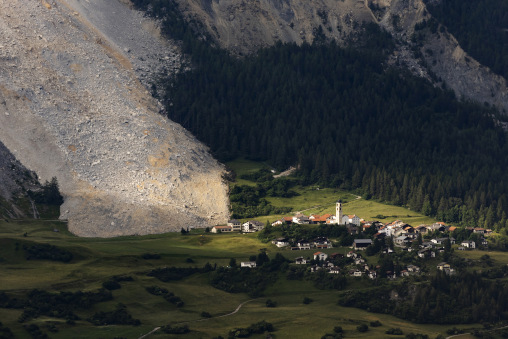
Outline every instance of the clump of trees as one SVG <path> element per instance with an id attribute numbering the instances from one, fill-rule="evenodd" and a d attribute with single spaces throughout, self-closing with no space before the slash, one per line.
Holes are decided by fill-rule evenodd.
<path id="1" fill-rule="evenodd" d="M 94 314 L 88 321 L 97 326 L 112 325 L 132 325 L 137 326 L 141 324 L 140 319 L 134 319 L 127 311 L 126 306 L 122 304 L 118 304 L 115 310 L 107 312 L 101 311 Z"/>
<path id="2" fill-rule="evenodd" d="M 71 261 L 74 257 L 72 252 L 63 249 L 53 245 L 47 244 L 24 244 L 22 248 L 27 253 L 26 259 L 29 260 L 39 259 L 40 260 L 48 260 L 65 262 L 66 263 Z"/>

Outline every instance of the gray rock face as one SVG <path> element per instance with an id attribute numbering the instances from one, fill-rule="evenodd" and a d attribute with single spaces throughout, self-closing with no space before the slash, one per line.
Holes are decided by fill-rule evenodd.
<path id="1" fill-rule="evenodd" d="M 258 1 L 242 0 L 222 0 L 218 1 L 206 0 L 177 0 L 180 8 L 186 17 L 198 20 L 212 37 L 223 47 L 237 54 L 251 53 L 262 47 L 273 45 L 276 41 L 301 43 L 314 41 L 316 31 L 321 26 L 324 35 L 341 43 L 364 22 L 375 22 L 392 33 L 398 43 L 396 53 L 391 60 L 395 63 L 402 64 L 416 75 L 430 79 L 429 70 L 444 81 L 448 87 L 454 90 L 458 96 L 495 105 L 502 110 L 508 111 L 508 91 L 506 80 L 490 71 L 465 53 L 452 35 L 447 33 L 427 36 L 421 49 L 428 66 L 423 65 L 414 55 L 409 47 L 413 44 L 411 40 L 415 24 L 430 17 L 423 0 L 262 0 Z M 393 27 L 393 17 L 398 17 L 398 28 Z M 425 52 L 431 50 L 432 56 Z"/>
<path id="2" fill-rule="evenodd" d="M 147 234 L 178 230 L 182 227 L 223 223 L 228 217 L 227 187 L 222 181 L 223 167 L 212 158 L 205 147 L 181 127 L 158 114 L 160 107 L 138 79 L 148 85 L 150 66 L 169 69 L 179 66 L 180 57 L 175 47 L 161 41 L 157 34 L 156 25 L 116 0 L 62 0 L 51 2 L 35 0 L 0 0 L 0 139 L 25 166 L 34 171 L 45 181 L 56 175 L 65 201 L 61 209 L 61 218 L 68 219 L 70 230 L 77 235 L 105 237 L 132 234 Z M 97 22 L 112 23 L 101 27 Z"/>

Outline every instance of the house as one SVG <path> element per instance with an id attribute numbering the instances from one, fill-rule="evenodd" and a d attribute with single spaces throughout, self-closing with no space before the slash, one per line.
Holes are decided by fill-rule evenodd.
<path id="1" fill-rule="evenodd" d="M 307 260 L 303 257 L 297 257 L 295 260 L 295 264 L 307 264 Z"/>
<path id="2" fill-rule="evenodd" d="M 411 239 L 408 237 L 404 235 L 402 235 L 394 239 L 394 244 L 400 247 L 406 246 L 410 243 Z"/>
<path id="3" fill-rule="evenodd" d="M 473 231 L 474 233 L 483 234 L 481 235 L 485 234 L 485 229 L 483 228 L 474 228 Z"/>
<path id="4" fill-rule="evenodd" d="M 284 220 L 282 219 L 278 219 L 280 220 L 277 220 L 271 223 L 271 226 L 279 226 L 285 224 Z"/>
<path id="5" fill-rule="evenodd" d="M 350 251 L 345 255 L 349 258 L 353 258 L 353 259 L 357 258 L 358 254 L 352 251 Z"/>
<path id="6" fill-rule="evenodd" d="M 363 273 L 363 272 L 357 269 L 353 269 L 355 270 L 350 270 L 349 273 L 350 276 L 359 277 L 361 277 Z"/>
<path id="7" fill-rule="evenodd" d="M 488 242 L 485 238 L 481 238 L 480 241 L 480 245 L 483 247 L 488 247 Z"/>
<path id="8" fill-rule="evenodd" d="M 232 230 L 235 231 L 240 231 L 242 227 L 242 225 L 240 221 L 236 219 L 232 219 L 228 221 L 227 226 L 232 227 Z"/>
<path id="9" fill-rule="evenodd" d="M 326 215 L 311 215 L 309 218 L 310 223 L 314 224 L 323 223 L 327 223 L 327 220 L 333 215 L 329 214 L 324 214 Z"/>
<path id="10" fill-rule="evenodd" d="M 450 232 L 450 233 L 456 230 L 458 228 L 455 226 L 451 226 L 448 228 L 448 232 Z"/>
<path id="11" fill-rule="evenodd" d="M 309 224 L 310 222 L 309 217 L 302 214 L 298 214 L 292 218 L 292 222 L 298 224 Z"/>
<path id="12" fill-rule="evenodd" d="M 332 267 L 331 267 L 328 272 L 332 274 L 339 274 L 340 272 L 340 268 L 336 266 Z"/>
<path id="13" fill-rule="evenodd" d="M 279 238 L 272 241 L 278 248 L 289 246 L 289 242 L 287 238 Z"/>
<path id="14" fill-rule="evenodd" d="M 476 245 L 476 243 L 474 241 L 470 240 L 466 240 L 462 242 L 461 245 L 462 246 L 465 248 L 471 249 L 475 249 Z"/>
<path id="15" fill-rule="evenodd" d="M 424 250 L 419 250 L 418 253 L 418 257 L 423 258 L 424 258 L 430 255 L 429 252 L 431 252 L 427 249 L 422 249 Z"/>
<path id="16" fill-rule="evenodd" d="M 352 224 L 358 227 L 360 226 L 360 219 L 358 216 L 354 215 L 344 215 L 342 218 L 342 224 L 346 225 L 348 224 Z"/>
<path id="17" fill-rule="evenodd" d="M 241 267 L 254 268 L 256 267 L 256 262 L 252 261 L 248 261 L 250 262 L 241 262 Z"/>
<path id="18" fill-rule="evenodd" d="M 355 239 L 353 244 L 353 248 L 357 250 L 366 248 L 373 243 L 371 239 Z"/>
<path id="19" fill-rule="evenodd" d="M 211 232 L 214 233 L 232 232 L 233 230 L 234 229 L 230 226 L 214 226 L 213 228 L 212 226 Z"/>
<path id="20" fill-rule="evenodd" d="M 420 225 L 415 228 L 418 233 L 422 234 L 426 234 L 428 231 L 427 226 L 428 228 L 428 225 L 422 224 Z"/>
<path id="21" fill-rule="evenodd" d="M 311 248 L 311 245 L 309 241 L 305 240 L 299 240 L 297 243 L 297 248 L 300 250 L 307 250 Z"/>
<path id="22" fill-rule="evenodd" d="M 365 260 L 363 258 L 359 257 L 357 257 L 354 261 L 356 265 L 359 265 L 365 263 Z"/>
<path id="23" fill-rule="evenodd" d="M 452 238 L 434 238 L 436 239 L 431 239 L 431 242 L 438 245 L 444 245 L 447 240 L 450 240 L 450 244 L 452 244 L 452 239 L 453 239 L 453 244 L 455 241 L 455 239 Z"/>
<path id="24" fill-rule="evenodd" d="M 315 265 L 314 265 L 310 267 L 310 271 L 313 272 L 317 272 L 317 271 L 322 269 L 322 267 Z"/>
<path id="25" fill-rule="evenodd" d="M 400 272 L 400 276 L 405 277 L 403 276 L 408 276 L 410 275 L 408 270 L 403 270 Z"/>
<path id="26" fill-rule="evenodd" d="M 321 252 L 318 252 L 314 253 L 314 260 L 318 260 L 323 261 L 327 259 L 328 257 L 329 256 L 325 253 Z"/>
<path id="27" fill-rule="evenodd" d="M 328 238 L 322 237 L 317 237 L 313 242 L 314 247 L 319 248 L 333 248 L 333 246 L 331 242 Z"/>
<path id="28" fill-rule="evenodd" d="M 368 273 L 367 273 L 369 278 L 371 279 L 375 279 L 377 276 L 377 275 L 376 271 L 368 271 Z"/>
<path id="29" fill-rule="evenodd" d="M 264 228 L 264 224 L 262 222 L 255 220 L 251 220 L 242 224 L 242 231 L 246 233 L 250 233 L 260 231 Z"/>
<path id="30" fill-rule="evenodd" d="M 450 264 L 449 264 L 445 262 L 442 262 L 437 265 L 437 269 L 443 271 L 447 269 L 449 270 L 450 268 Z"/>
<path id="31" fill-rule="evenodd" d="M 418 273 L 420 270 L 421 269 L 417 266 L 411 264 L 407 266 L 407 271 L 411 273 Z"/>

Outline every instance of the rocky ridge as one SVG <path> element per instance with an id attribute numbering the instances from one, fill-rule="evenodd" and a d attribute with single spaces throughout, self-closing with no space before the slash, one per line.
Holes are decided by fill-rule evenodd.
<path id="1" fill-rule="evenodd" d="M 228 217 L 227 187 L 222 179 L 224 168 L 213 159 L 206 148 L 181 127 L 158 114 L 159 106 L 138 79 L 138 74 L 145 84 L 150 84 L 151 65 L 163 69 L 178 68 L 180 58 L 176 46 L 161 41 L 157 34 L 156 25 L 116 0 L 61 0 L 48 2 L 44 0 L 0 0 L 0 139 L 21 163 L 38 174 L 45 181 L 56 175 L 65 201 L 61 208 L 61 218 L 68 219 L 70 231 L 78 235 L 106 237 L 131 234 L 147 234 L 178 230 L 182 227 L 223 223 Z"/>
<path id="2" fill-rule="evenodd" d="M 342 43 L 356 31 L 362 22 L 375 22 L 392 33 L 397 43 L 397 50 L 390 60 L 394 64 L 403 65 L 416 75 L 431 80 L 430 72 L 439 80 L 436 85 L 444 84 L 454 90 L 458 97 L 462 97 L 482 103 L 486 102 L 496 106 L 506 113 L 508 109 L 508 87 L 505 79 L 493 73 L 465 53 L 452 35 L 448 33 L 427 34 L 419 47 L 425 63 L 422 63 L 420 57 L 416 57 L 410 47 L 415 44 L 411 40 L 416 24 L 429 19 L 430 15 L 423 0 L 291 0 L 263 0 L 259 1 L 243 0 L 175 0 L 186 18 L 199 21 L 209 34 L 220 46 L 240 55 L 255 52 L 258 48 L 273 45 L 276 41 L 301 43 L 305 42 L 312 43 L 320 29 L 327 38 Z"/>

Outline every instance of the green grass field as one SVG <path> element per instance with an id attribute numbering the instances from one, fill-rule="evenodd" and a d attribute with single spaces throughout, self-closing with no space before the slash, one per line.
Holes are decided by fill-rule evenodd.
<path id="1" fill-rule="evenodd" d="M 403 207 L 389 205 L 370 200 L 366 200 L 352 193 L 337 189 L 327 188 L 320 188 L 317 186 L 296 186 L 293 190 L 300 194 L 292 198 L 269 197 L 266 198 L 274 207 L 290 207 L 293 211 L 287 215 L 292 215 L 298 212 L 308 215 L 315 214 L 335 214 L 335 205 L 337 200 L 341 199 L 343 203 L 343 210 L 344 214 L 355 214 L 366 220 L 378 220 L 382 222 L 387 222 L 399 219 L 411 225 L 416 226 L 423 224 L 431 224 L 437 221 L 433 218 L 426 216 Z M 234 170 L 237 175 L 236 182 L 232 185 L 254 185 L 257 183 L 239 178 L 241 175 L 254 173 L 262 168 L 268 168 L 268 166 L 261 163 L 238 158 L 237 160 L 227 163 L 228 167 Z M 284 216 L 282 215 L 271 215 L 267 216 L 261 216 L 254 218 L 263 222 L 269 221 L 272 222 Z"/>
<path id="2" fill-rule="evenodd" d="M 311 256 L 313 251 L 290 251 L 277 248 L 271 244 L 261 243 L 254 235 L 226 234 L 205 234 L 195 231 L 189 235 L 171 234 L 105 239 L 79 238 L 67 233 L 65 223 L 46 221 L 0 221 L 0 289 L 12 293 L 21 293 L 36 288 L 55 292 L 62 291 L 92 291 L 101 287 L 102 282 L 114 275 L 131 275 L 135 281 L 121 283 L 122 288 L 113 292 L 114 300 L 97 304 L 92 309 L 76 312 L 84 320 L 98 310 L 113 310 L 118 303 L 124 303 L 133 317 L 141 320 L 142 326 L 95 326 L 82 319 L 72 326 L 57 318 L 40 317 L 27 323 L 38 324 L 43 330 L 48 322 L 57 322 L 58 333 L 48 333 L 51 338 L 112 338 L 117 337 L 136 338 L 158 326 L 170 324 L 187 324 L 192 331 L 183 337 L 194 338 L 211 338 L 218 335 L 227 336 L 228 331 L 236 327 L 247 327 L 251 324 L 263 320 L 270 322 L 275 326 L 274 338 L 319 338 L 337 326 L 343 326 L 347 337 L 358 338 L 385 338 L 384 331 L 391 327 L 401 327 L 405 333 L 415 332 L 428 334 L 432 338 L 451 326 L 418 325 L 386 315 L 374 314 L 365 311 L 337 306 L 338 291 L 317 290 L 307 281 L 289 281 L 283 278 L 266 290 L 265 296 L 251 301 L 244 305 L 238 313 L 225 317 L 203 319 L 200 314 L 205 310 L 215 317 L 233 312 L 239 304 L 250 299 L 245 293 L 231 294 L 209 286 L 206 274 L 197 274 L 180 281 L 165 283 L 145 274 L 153 268 L 168 266 L 201 266 L 208 262 L 226 266 L 232 256 L 241 261 L 258 252 L 262 248 L 267 248 L 270 256 L 280 252 L 290 259 L 300 255 Z M 68 264 L 44 260 L 26 260 L 24 251 L 19 247 L 32 242 L 52 244 L 72 251 L 77 257 Z M 17 321 L 22 310 L 0 309 L 0 320 L 20 338 L 28 338 L 28 334 Z M 145 287 L 152 285 L 165 287 L 184 300 L 185 306 L 179 309 L 162 298 L 145 292 Z M 364 333 L 357 332 L 356 328 L 359 324 L 378 319 L 384 325 Z M 162 259 L 145 260 L 140 257 L 144 253 L 159 253 Z M 265 308 L 265 301 L 269 298 L 279 303 L 277 308 Z M 150 336 L 156 338 L 176 337 L 157 332 Z M 315 301 L 308 305 L 301 303 L 305 295 Z M 345 253 L 348 248 L 337 248 L 324 251 Z M 194 263 L 186 262 L 187 258 L 192 258 Z"/>
<path id="3" fill-rule="evenodd" d="M 300 256 L 311 257 L 315 250 L 301 251 L 289 251 L 258 240 L 255 234 L 213 234 L 194 229 L 187 236 L 176 233 L 157 235 L 120 237 L 107 239 L 95 238 L 78 238 L 68 232 L 65 223 L 54 221 L 0 221 L 0 291 L 22 295 L 31 289 L 41 289 L 53 292 L 66 291 L 94 291 L 100 288 L 103 282 L 115 275 L 130 275 L 134 281 L 121 282 L 122 288 L 113 292 L 113 300 L 96 304 L 90 309 L 75 312 L 82 318 L 73 325 L 66 324 L 64 320 L 42 316 L 27 323 L 39 325 L 51 338 L 138 338 L 156 327 L 169 324 L 187 324 L 192 331 L 185 335 L 167 335 L 159 331 L 149 336 L 155 338 L 212 338 L 218 336 L 227 337 L 228 331 L 238 327 L 246 327 L 263 319 L 275 325 L 274 338 L 320 338 L 326 333 L 331 333 L 335 326 L 342 326 L 346 338 L 394 338 L 384 334 L 388 328 L 399 327 L 406 333 L 426 333 L 431 338 L 444 333 L 451 325 L 444 326 L 415 324 L 387 315 L 371 313 L 357 309 L 337 306 L 340 291 L 318 290 L 308 281 L 289 281 L 282 276 L 275 284 L 267 288 L 263 297 L 252 300 L 244 293 L 232 294 L 213 288 L 208 282 L 208 274 L 195 274 L 185 279 L 166 283 L 146 275 L 151 269 L 163 267 L 201 267 L 208 263 L 227 266 L 231 257 L 243 262 L 263 249 L 273 258 L 278 251 L 290 260 Z M 292 198 L 267 198 L 275 206 L 290 206 L 294 213 L 316 214 L 335 213 L 335 201 L 340 198 L 344 204 L 344 214 L 355 214 L 367 220 L 377 219 L 386 222 L 399 219 L 411 224 L 431 223 L 435 220 L 401 207 L 392 206 L 361 198 L 348 192 L 327 188 L 297 186 L 293 189 L 300 194 Z M 96 312 L 114 310 L 118 303 L 124 304 L 133 317 L 141 320 L 142 326 L 94 326 L 86 320 Z M 69 263 L 42 260 L 27 260 L 22 246 L 35 243 L 46 243 L 71 251 L 75 258 Z M 31 337 L 17 320 L 23 311 L 0 308 L 0 321 L 7 326 L 20 338 Z M 179 308 L 160 297 L 149 294 L 144 288 L 155 285 L 164 287 L 185 301 L 185 307 Z M 242 159 L 228 164 L 238 175 L 255 172 L 266 165 Z M 362 333 L 357 331 L 356 326 L 378 320 L 384 325 Z M 488 252 L 496 264 L 508 262 L 508 253 Z M 459 255 L 477 261 L 485 252 L 469 251 Z M 347 289 L 365 288 L 366 283 L 361 280 L 352 280 Z M 349 247 L 321 250 L 326 253 L 348 253 Z M 143 260 L 142 255 L 148 253 L 160 254 L 160 259 Z M 44 328 L 51 323 L 56 323 L 59 331 L 51 334 Z M 264 305 L 267 298 L 277 302 L 277 308 L 268 308 Z M 274 221 L 282 216 L 270 215 L 254 219 Z M 251 181 L 237 179 L 236 184 L 256 185 Z M 236 313 L 225 317 L 245 301 L 249 301 Z M 302 303 L 304 296 L 315 300 L 307 305 Z M 212 314 L 212 319 L 202 318 L 202 311 Z M 369 263 L 374 264 L 378 257 L 368 257 Z M 264 334 L 250 338 L 265 338 Z"/>

